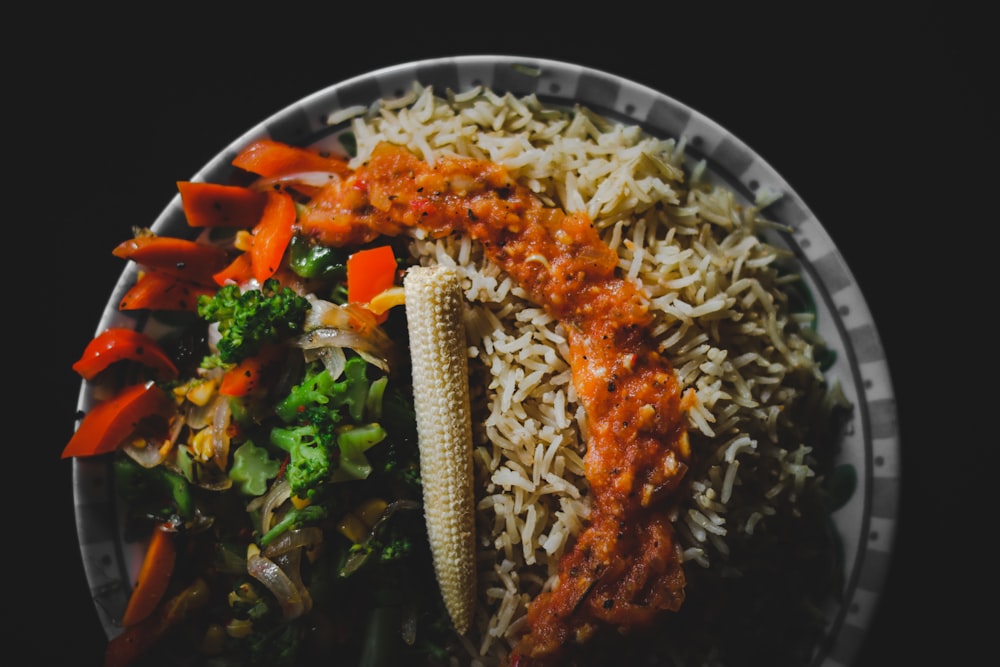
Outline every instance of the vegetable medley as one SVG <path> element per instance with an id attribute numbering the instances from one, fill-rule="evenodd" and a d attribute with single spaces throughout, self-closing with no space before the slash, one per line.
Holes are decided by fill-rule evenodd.
<path id="1" fill-rule="evenodd" d="M 320 245 L 296 232 L 297 210 L 323 183 L 347 173 L 344 159 L 263 139 L 247 147 L 232 163 L 248 176 L 246 186 L 181 181 L 177 186 L 194 240 L 165 237 L 143 228 L 113 250 L 114 255 L 137 265 L 137 279 L 118 304 L 120 311 L 148 310 L 169 325 L 167 334 L 155 337 L 126 328 L 109 328 L 94 337 L 72 368 L 85 380 L 111 390 L 83 416 L 62 457 L 110 457 L 116 491 L 128 509 L 125 539 L 145 542 L 146 552 L 117 637 L 109 642 L 106 665 L 202 664 L 207 665 L 382 664 L 432 664 L 443 659 L 457 639 L 435 581 L 424 521 L 419 455 L 409 367 L 404 309 L 400 242 L 383 236 L 361 246 L 337 248 Z"/>

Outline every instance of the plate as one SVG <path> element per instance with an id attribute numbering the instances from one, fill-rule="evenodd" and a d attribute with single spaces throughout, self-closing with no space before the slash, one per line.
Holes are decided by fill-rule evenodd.
<path id="1" fill-rule="evenodd" d="M 641 126 L 658 137 L 684 139 L 686 155 L 705 162 L 708 172 L 746 201 L 773 194 L 780 195 L 767 209 L 767 216 L 789 230 L 776 233 L 777 241 L 794 252 L 818 307 L 820 333 L 837 355 L 827 375 L 838 380 L 854 409 L 845 429 L 837 463 L 854 469 L 857 481 L 855 492 L 832 516 L 843 545 L 845 570 L 842 598 L 825 610 L 829 626 L 828 640 L 820 648 L 813 664 L 828 667 L 851 664 L 859 650 L 886 576 L 895 532 L 899 479 L 899 438 L 892 384 L 878 331 L 860 289 L 826 229 L 800 197 L 760 155 L 710 118 L 664 93 L 604 71 L 548 59 L 482 55 L 421 60 L 381 69 L 328 86 L 271 115 L 223 149 L 191 179 L 225 183 L 235 154 L 251 140 L 267 137 L 301 146 L 319 142 L 333 131 L 326 121 L 330 113 L 408 92 L 415 81 L 439 90 L 462 90 L 479 85 L 518 95 L 535 94 L 545 103 L 568 106 L 578 103 L 610 118 Z M 96 611 L 109 638 L 121 631 L 115 621 L 124 609 L 142 555 L 137 546 L 124 542 L 107 462 L 75 458 L 73 465 L 74 500 L 80 550 Z M 119 312 L 115 306 L 136 277 L 136 267 L 129 265 L 118 280 L 99 323 L 98 331 L 113 325 L 144 329 L 148 324 L 140 314 Z M 173 199 L 151 226 L 159 234 L 183 236 L 189 233 L 178 196 Z M 86 383 L 82 383 L 77 407 L 86 412 L 100 399 Z"/>

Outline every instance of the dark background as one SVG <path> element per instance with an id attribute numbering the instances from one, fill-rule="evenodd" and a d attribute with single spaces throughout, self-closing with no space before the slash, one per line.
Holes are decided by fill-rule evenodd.
<path id="1" fill-rule="evenodd" d="M 790 182 L 833 236 L 866 297 L 886 349 L 895 386 L 902 439 L 902 495 L 892 568 L 857 667 L 916 662 L 978 665 L 996 595 L 993 555 L 980 536 L 992 534 L 997 510 L 988 502 L 987 475 L 997 437 L 981 384 L 996 361 L 990 348 L 996 266 L 985 259 L 985 246 L 995 242 L 997 220 L 995 130 L 996 49 L 987 47 L 986 16 L 953 3 L 912 2 L 904 14 L 843 5 L 795 10 L 760 3 L 736 12 L 705 3 L 642 5 L 618 2 L 591 9 L 580 3 L 546 10 L 459 5 L 448 11 L 421 6 L 344 8 L 242 4 L 227 16 L 170 5 L 143 14 L 72 10 L 7 27 L 22 34 L 24 47 L 5 46 L 7 144 L 16 158 L 5 170 L 14 219 L 5 220 L 13 277 L 6 287 L 17 305 L 4 334 L 15 359 L 7 379 L 13 433 L 6 445 L 14 496 L 8 499 L 3 557 L 10 594 L 5 595 L 7 647 L 46 665 L 99 665 L 105 641 L 90 599 L 76 541 L 70 462 L 58 458 L 72 431 L 79 383 L 69 367 L 92 335 L 122 265 L 109 251 L 137 225 L 149 225 L 175 194 L 175 181 L 187 179 L 243 131 L 292 102 L 339 80 L 403 61 L 450 55 L 499 53 L 560 59 L 614 72 L 662 91 L 720 123 L 752 147 Z M 23 291 L 28 279 L 43 289 Z"/>

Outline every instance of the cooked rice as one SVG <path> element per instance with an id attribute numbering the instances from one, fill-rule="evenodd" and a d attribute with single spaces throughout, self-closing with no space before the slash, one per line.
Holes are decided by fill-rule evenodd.
<path id="1" fill-rule="evenodd" d="M 643 284 L 657 318 L 653 333 L 674 365 L 682 388 L 693 388 L 697 400 L 687 415 L 697 465 L 689 472 L 690 492 L 674 517 L 688 567 L 709 568 L 725 559 L 735 541 L 748 539 L 782 505 L 793 505 L 807 484 L 815 481 L 814 459 L 797 413 L 816 404 L 825 387 L 813 352 L 819 340 L 798 330 L 809 319 L 789 312 L 783 285 L 797 277 L 778 271 L 790 253 L 760 236 L 771 226 L 756 207 L 742 204 L 731 191 L 703 180 L 704 164 L 686 168 L 683 143 L 648 136 L 638 127 L 613 123 L 581 108 L 562 110 L 546 108 L 533 96 L 498 95 L 485 87 L 439 97 L 430 87 L 417 87 L 403 99 L 387 101 L 350 120 L 358 151 L 354 166 L 364 161 L 380 140 L 405 146 L 429 162 L 453 153 L 497 162 L 549 204 L 589 213 L 607 243 L 619 253 L 621 272 Z M 536 305 L 495 265 L 484 259 L 482 247 L 463 235 L 439 239 L 414 238 L 410 252 L 422 263 L 456 265 L 465 276 L 473 399 L 481 417 L 475 428 L 480 573 L 479 616 L 468 641 L 469 665 L 501 663 L 523 627 L 527 602 L 552 583 L 560 557 L 587 520 L 589 500 L 583 462 L 587 418 L 572 385 L 563 328 Z"/>

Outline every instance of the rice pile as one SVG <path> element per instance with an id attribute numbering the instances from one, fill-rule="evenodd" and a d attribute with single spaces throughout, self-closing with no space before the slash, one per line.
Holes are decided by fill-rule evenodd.
<path id="1" fill-rule="evenodd" d="M 619 255 L 621 272 L 644 284 L 657 318 L 655 336 L 676 370 L 682 388 L 694 388 L 698 401 L 688 415 L 695 461 L 688 477 L 690 486 L 675 518 L 687 568 L 723 572 L 733 545 L 746 540 L 782 507 L 793 507 L 804 490 L 817 479 L 806 413 L 820 409 L 826 389 L 814 352 L 822 343 L 808 327 L 808 316 L 792 314 L 783 286 L 799 277 L 778 269 L 790 258 L 787 251 L 759 236 L 770 226 L 757 206 L 741 205 L 730 191 L 702 180 L 702 165 L 686 168 L 683 143 L 647 136 L 640 128 L 613 123 L 586 110 L 545 109 L 535 97 L 500 96 L 483 87 L 439 97 L 432 88 L 417 87 L 403 98 L 383 101 L 350 120 L 357 143 L 356 167 L 381 140 L 403 145 L 430 162 L 443 155 L 455 154 L 497 161 L 550 205 L 587 212 Z M 534 304 L 467 238 L 457 235 L 438 240 L 414 238 L 410 250 L 419 263 L 456 265 L 464 275 L 472 394 L 479 418 L 475 423 L 480 586 L 477 625 L 468 640 L 469 664 L 499 664 L 523 629 L 526 604 L 553 579 L 559 558 L 589 517 L 584 462 L 587 422 L 571 380 L 563 328 Z"/>

